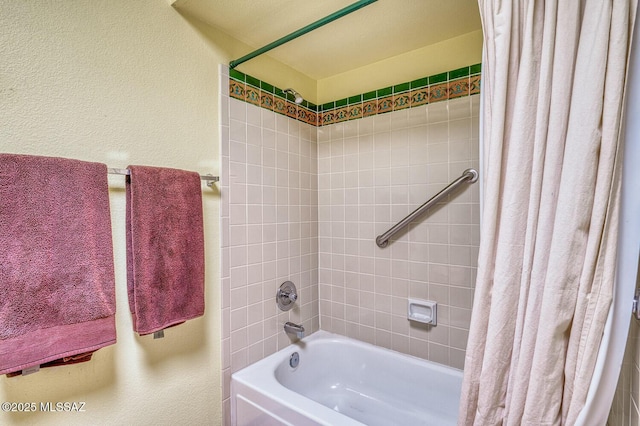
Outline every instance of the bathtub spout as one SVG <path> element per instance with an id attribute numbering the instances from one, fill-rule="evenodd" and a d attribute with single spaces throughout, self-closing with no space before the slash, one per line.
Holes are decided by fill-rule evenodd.
<path id="1" fill-rule="evenodd" d="M 304 336 L 305 331 L 303 326 L 301 325 L 295 324 L 291 322 L 286 322 L 284 326 L 284 329 L 287 334 L 295 334 L 298 339 L 302 339 Z"/>

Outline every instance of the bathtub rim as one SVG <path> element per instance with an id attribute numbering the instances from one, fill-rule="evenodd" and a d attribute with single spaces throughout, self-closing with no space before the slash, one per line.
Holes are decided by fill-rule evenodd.
<path id="1" fill-rule="evenodd" d="M 405 357 L 411 360 L 426 364 L 438 371 L 458 377 L 462 381 L 463 370 L 441 364 L 355 339 L 323 330 L 318 330 L 300 341 L 292 343 L 286 347 L 262 359 L 239 370 L 231 375 L 231 389 L 232 417 L 235 417 L 235 398 L 237 388 L 245 388 L 262 395 L 269 389 L 268 398 L 297 413 L 301 412 L 315 422 L 322 425 L 363 425 L 363 423 L 335 411 L 282 385 L 275 376 L 276 368 L 293 352 L 304 349 L 304 344 L 321 340 L 344 342 L 378 353 L 387 354 L 396 357 Z M 277 383 L 277 387 L 273 389 L 273 382 Z"/>

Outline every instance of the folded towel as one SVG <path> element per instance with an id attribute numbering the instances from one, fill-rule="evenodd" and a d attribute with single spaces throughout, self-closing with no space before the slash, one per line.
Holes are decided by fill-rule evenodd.
<path id="1" fill-rule="evenodd" d="M 12 373 L 65 358 L 72 359 L 77 355 L 94 351 L 116 342 L 115 319 L 115 281 L 106 165 L 59 158 L 0 154 L 0 374 Z"/>
<path id="2" fill-rule="evenodd" d="M 64 365 L 68 365 L 77 363 L 86 362 L 91 360 L 92 356 L 95 351 L 89 351 L 91 352 L 82 353 L 75 355 L 64 357 L 63 358 L 44 363 L 39 366 L 41 368 L 52 367 Z M 13 377 L 17 376 L 22 375 L 23 370 L 14 372 L 7 373 L 7 377 Z"/>
<path id="3" fill-rule="evenodd" d="M 173 169 L 142 166 L 128 166 L 131 172 L 126 184 L 127 204 L 126 216 L 128 296 L 135 331 L 142 335 L 152 333 L 200 316 L 204 315 L 204 243 L 201 180 L 197 173 Z"/>

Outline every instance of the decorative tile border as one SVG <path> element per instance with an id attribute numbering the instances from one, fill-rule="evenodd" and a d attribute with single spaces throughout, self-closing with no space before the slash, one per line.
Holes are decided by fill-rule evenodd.
<path id="1" fill-rule="evenodd" d="M 295 104 L 293 96 L 276 87 L 233 69 L 229 69 L 229 93 L 231 97 L 265 108 L 315 126 L 321 126 L 419 106 L 436 102 L 480 93 L 481 63 L 471 66 L 431 76 L 319 105 L 304 101 L 300 105 Z"/>
<path id="2" fill-rule="evenodd" d="M 283 90 L 270 84 L 233 69 L 229 69 L 229 96 L 252 104 L 287 116 L 312 125 L 318 126 L 318 106 L 305 100 L 299 105 L 295 103 L 295 98 L 291 95 L 283 92 Z"/>

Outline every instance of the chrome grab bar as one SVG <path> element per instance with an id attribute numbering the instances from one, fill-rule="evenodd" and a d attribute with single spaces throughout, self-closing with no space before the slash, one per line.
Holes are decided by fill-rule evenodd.
<path id="1" fill-rule="evenodd" d="M 387 231 L 376 238 L 376 243 L 381 249 L 387 246 L 391 237 L 439 201 L 454 190 L 461 184 L 466 181 L 470 183 L 475 183 L 478 178 L 478 172 L 474 169 L 471 168 L 464 171 L 460 177 L 455 180 L 423 204 L 408 215 Z"/>

